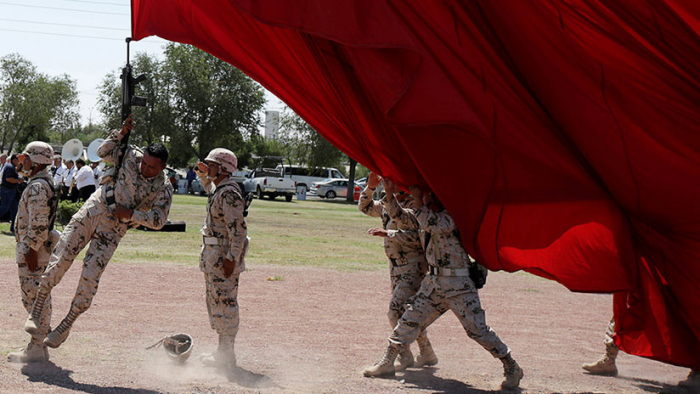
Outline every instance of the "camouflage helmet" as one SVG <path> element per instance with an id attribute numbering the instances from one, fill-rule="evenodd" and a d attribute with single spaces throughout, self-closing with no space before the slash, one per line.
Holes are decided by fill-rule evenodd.
<path id="1" fill-rule="evenodd" d="M 39 141 L 35 141 L 28 144 L 22 153 L 22 155 L 27 155 L 33 163 L 40 164 L 44 164 L 49 165 L 53 163 L 53 159 L 54 153 L 53 148 L 48 144 L 44 142 Z"/>
<path id="2" fill-rule="evenodd" d="M 211 150 L 208 155 L 205 159 L 205 161 L 210 161 L 219 164 L 221 168 L 230 173 L 234 173 L 237 168 L 237 159 L 235 155 L 232 151 L 222 148 L 216 148 Z"/>

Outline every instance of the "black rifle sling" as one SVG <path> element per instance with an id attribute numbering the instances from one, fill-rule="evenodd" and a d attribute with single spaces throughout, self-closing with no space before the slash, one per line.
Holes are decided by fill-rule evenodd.
<path id="1" fill-rule="evenodd" d="M 52 183 L 47 180 L 43 178 L 34 178 L 28 184 L 27 189 L 33 183 L 38 181 L 42 181 L 46 183 L 49 188 L 52 192 L 52 196 L 48 199 L 48 205 L 50 209 L 49 223 L 49 227 L 48 231 L 52 231 L 54 228 L 55 220 L 58 207 L 58 202 L 57 193 L 55 188 Z"/>

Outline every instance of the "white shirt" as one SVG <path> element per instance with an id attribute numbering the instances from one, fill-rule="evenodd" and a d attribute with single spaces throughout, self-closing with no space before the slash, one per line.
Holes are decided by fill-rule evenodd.
<path id="1" fill-rule="evenodd" d="M 67 171 L 67 168 L 62 162 L 59 168 L 58 166 L 53 177 L 53 180 L 55 185 L 59 185 L 61 183 L 63 176 L 64 172 Z"/>
<path id="2" fill-rule="evenodd" d="M 79 190 L 86 186 L 95 185 L 94 174 L 92 170 L 88 165 L 84 165 L 83 167 L 79 169 L 75 175 L 76 186 Z"/>
<path id="3" fill-rule="evenodd" d="M 72 181 L 77 169 L 78 168 L 74 165 L 69 171 L 66 166 L 66 171 L 63 172 L 63 185 L 70 187 Z"/>
<path id="4" fill-rule="evenodd" d="M 7 163 L 3 164 L 0 164 L 0 186 L 2 183 L 2 175 L 4 171 L 5 167 L 5 166 Z"/>
<path id="5" fill-rule="evenodd" d="M 102 177 L 103 173 L 98 167 L 95 167 L 93 170 L 94 177 L 97 183 L 99 183 Z"/>

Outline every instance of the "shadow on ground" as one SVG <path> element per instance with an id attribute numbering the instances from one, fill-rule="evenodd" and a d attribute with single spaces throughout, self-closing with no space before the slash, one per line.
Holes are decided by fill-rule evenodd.
<path id="1" fill-rule="evenodd" d="M 650 393 L 671 394 L 679 394 L 694 393 L 698 392 L 675 385 L 671 385 L 653 380 L 631 377 L 622 377 L 617 377 L 630 382 L 635 386 L 645 391 Z"/>
<path id="2" fill-rule="evenodd" d="M 237 384 L 240 386 L 248 388 L 281 388 L 273 380 L 265 375 L 253 372 L 240 367 L 237 367 L 226 375 L 229 381 Z"/>
<path id="3" fill-rule="evenodd" d="M 434 375 L 438 368 L 422 368 L 424 369 L 414 370 L 409 369 L 404 372 L 403 377 L 396 378 L 404 381 L 406 389 L 417 388 L 429 390 L 436 394 L 461 393 L 469 394 L 504 393 L 520 393 L 521 389 L 506 391 L 499 391 L 485 390 L 473 387 L 467 383 L 458 380 L 441 378 Z"/>
<path id="4" fill-rule="evenodd" d="M 50 361 L 46 362 L 34 363 L 28 364 L 22 368 L 22 374 L 28 377 L 28 380 L 32 382 L 42 382 L 46 384 L 86 393 L 97 394 L 107 393 L 110 394 L 160 394 L 160 392 L 146 389 L 137 389 L 114 386 L 103 386 L 78 382 L 72 379 L 71 375 L 73 371 L 61 368 Z"/>

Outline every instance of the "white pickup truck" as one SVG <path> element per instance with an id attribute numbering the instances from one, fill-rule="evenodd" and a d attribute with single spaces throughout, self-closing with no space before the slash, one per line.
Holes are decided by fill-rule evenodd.
<path id="1" fill-rule="evenodd" d="M 258 199 L 262 199 L 265 195 L 272 199 L 283 194 L 287 202 L 291 202 L 296 192 L 296 181 L 289 178 L 283 178 L 280 170 L 268 169 L 263 168 L 255 170 L 248 174 L 243 182 L 244 189 L 245 193 L 254 193 Z"/>

